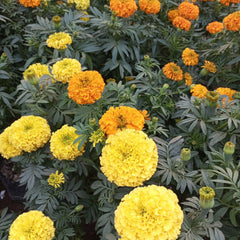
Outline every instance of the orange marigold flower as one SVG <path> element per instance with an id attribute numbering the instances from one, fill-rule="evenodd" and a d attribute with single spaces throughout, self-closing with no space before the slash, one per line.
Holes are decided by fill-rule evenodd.
<path id="1" fill-rule="evenodd" d="M 215 91 L 219 93 L 220 95 L 224 95 L 228 96 L 229 100 L 230 101 L 234 100 L 233 96 L 236 92 L 236 90 L 231 90 L 233 89 L 220 87 L 215 90 Z M 225 107 L 226 98 L 223 98 L 223 107 Z"/>
<path id="2" fill-rule="evenodd" d="M 197 19 L 197 18 L 199 15 L 199 7 L 196 5 L 192 3 L 190 3 L 186 1 L 184 2 L 182 2 L 178 7 L 178 12 L 179 16 L 180 16 L 184 18 L 189 20 L 193 20 Z"/>
<path id="3" fill-rule="evenodd" d="M 105 85 L 104 81 L 100 73 L 96 71 L 85 71 L 84 72 L 80 72 L 80 73 L 75 75 L 69 80 L 68 93 L 69 98 L 73 99 L 77 103 L 82 105 L 87 104 L 91 104 L 95 102 L 96 100 L 100 99 Z"/>
<path id="4" fill-rule="evenodd" d="M 231 0 L 220 0 L 220 3 L 226 6 L 230 6 L 229 5 L 231 2 Z"/>
<path id="5" fill-rule="evenodd" d="M 147 14 L 156 14 L 160 11 L 161 5 L 160 1 L 158 0 L 139 0 L 139 4 L 140 10 L 145 12 Z"/>
<path id="6" fill-rule="evenodd" d="M 187 72 L 185 73 L 184 74 L 185 85 L 187 86 L 191 86 L 192 84 L 192 75 L 191 77 L 190 73 Z"/>
<path id="7" fill-rule="evenodd" d="M 197 54 L 194 50 L 189 48 L 185 48 L 183 52 L 182 53 L 182 58 L 185 65 L 190 66 L 194 66 L 198 64 L 198 60 L 199 54 Z"/>
<path id="8" fill-rule="evenodd" d="M 240 11 L 236 11 L 238 12 L 235 12 L 231 14 L 230 14 L 223 19 L 223 22 L 226 29 L 232 31 L 239 31 L 240 29 Z"/>
<path id="9" fill-rule="evenodd" d="M 110 9 L 115 12 L 116 12 L 117 16 L 127 18 L 134 14 L 138 7 L 137 6 L 136 2 L 133 0 L 110 0 Z"/>
<path id="10" fill-rule="evenodd" d="M 108 111 L 104 113 L 100 120 L 99 121 L 100 127 L 107 135 L 108 136 L 112 134 L 115 134 L 118 130 L 127 129 L 125 128 L 131 129 L 142 130 L 144 126 L 145 122 L 143 114 L 140 113 L 137 109 L 126 106 L 115 107 L 110 107 Z"/>
<path id="11" fill-rule="evenodd" d="M 168 13 L 168 19 L 169 21 L 173 21 L 175 17 L 179 16 L 178 11 L 178 9 L 172 9 L 174 10 L 170 10 Z"/>
<path id="12" fill-rule="evenodd" d="M 32 7 L 33 8 L 39 6 L 41 4 L 41 0 L 19 0 L 19 3 L 22 5 L 24 5 L 24 7 Z"/>
<path id="13" fill-rule="evenodd" d="M 172 22 L 174 26 L 183 30 L 188 31 L 189 31 L 189 30 L 191 26 L 191 22 L 188 20 L 180 16 L 178 16 L 174 18 Z"/>
<path id="14" fill-rule="evenodd" d="M 167 64 L 163 67 L 163 72 L 165 76 L 169 79 L 171 79 L 175 81 L 181 81 L 183 78 L 183 72 L 179 66 L 173 62 L 171 62 Z"/>
<path id="15" fill-rule="evenodd" d="M 223 23 L 216 21 L 209 23 L 206 28 L 206 29 L 209 33 L 214 34 L 218 32 L 221 32 L 224 28 L 224 27 Z"/>
<path id="16" fill-rule="evenodd" d="M 150 114 L 148 114 L 147 110 L 139 110 L 139 111 L 143 116 L 145 120 L 152 120 L 150 118 Z"/>
<path id="17" fill-rule="evenodd" d="M 192 96 L 201 98 L 206 97 L 206 95 L 208 91 L 208 89 L 204 86 L 200 84 L 195 84 L 197 85 L 194 85 L 190 91 L 192 94 Z"/>
<path id="18" fill-rule="evenodd" d="M 213 62 L 205 60 L 205 65 L 201 67 L 204 68 L 209 72 L 214 73 L 216 73 L 217 69 L 216 70 L 216 66 Z"/>

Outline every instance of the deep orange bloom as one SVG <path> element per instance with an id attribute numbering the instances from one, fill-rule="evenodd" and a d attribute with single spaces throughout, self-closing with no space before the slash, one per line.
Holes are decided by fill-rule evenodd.
<path id="1" fill-rule="evenodd" d="M 205 65 L 201 67 L 204 68 L 209 72 L 214 73 L 216 73 L 217 69 L 216 70 L 216 66 L 213 62 L 205 60 Z"/>
<path id="2" fill-rule="evenodd" d="M 223 23 L 216 21 L 209 23 L 206 28 L 206 29 L 209 33 L 214 34 L 218 32 L 221 32 L 224 28 L 224 27 Z"/>
<path id="3" fill-rule="evenodd" d="M 184 74 L 185 85 L 187 86 L 191 86 L 192 84 L 192 75 L 191 77 L 190 73 L 187 72 L 185 73 Z"/>
<path id="4" fill-rule="evenodd" d="M 168 19 L 169 21 L 173 21 L 175 17 L 179 16 L 178 11 L 178 9 L 172 9 L 174 10 L 170 10 L 168 13 Z"/>
<path id="5" fill-rule="evenodd" d="M 229 5 L 231 2 L 231 0 L 220 0 L 220 3 L 226 6 L 230 6 Z"/>
<path id="6" fill-rule="evenodd" d="M 197 18 L 199 15 L 199 7 L 196 5 L 192 3 L 190 3 L 186 1 L 184 2 L 182 2 L 178 7 L 178 12 L 179 16 L 180 16 L 184 18 L 189 20 L 193 20 L 197 19 Z"/>
<path id="7" fill-rule="evenodd" d="M 181 81 L 183 78 L 183 72 L 179 66 L 173 62 L 171 62 L 167 64 L 162 68 L 164 69 L 162 69 L 165 76 L 169 79 L 171 79 L 175 81 Z"/>
<path id="8" fill-rule="evenodd" d="M 133 0 L 110 0 L 110 9 L 114 12 L 116 12 L 117 16 L 127 18 L 134 14 L 138 7 L 137 6 L 136 2 Z"/>
<path id="9" fill-rule="evenodd" d="M 23 7 L 32 7 L 33 8 L 39 6 L 41 4 L 41 0 L 19 0 L 19 3 L 23 5 L 25 6 Z"/>
<path id="10" fill-rule="evenodd" d="M 197 85 L 194 85 L 190 91 L 192 94 L 192 96 L 200 98 L 206 97 L 206 95 L 208 91 L 208 89 L 204 86 L 200 84 L 195 84 Z"/>
<path id="11" fill-rule="evenodd" d="M 91 104 L 95 102 L 96 100 L 100 99 L 105 85 L 104 81 L 100 73 L 96 71 L 83 71 L 78 74 L 74 75 L 69 81 L 68 92 L 69 99 L 70 98 L 79 104 L 83 105 L 86 104 Z"/>
<path id="12" fill-rule="evenodd" d="M 198 64 L 198 60 L 199 54 L 197 54 L 194 50 L 189 48 L 185 48 L 183 52 L 182 53 L 182 58 L 185 65 L 190 66 L 194 66 Z"/>
<path id="13" fill-rule="evenodd" d="M 191 22 L 188 20 L 182 17 L 178 16 L 174 18 L 172 22 L 174 26 L 183 30 L 188 31 L 189 31 L 189 30 L 191 26 Z"/>
<path id="14" fill-rule="evenodd" d="M 115 134 L 118 130 L 127 129 L 125 128 L 131 129 L 142 130 L 144 126 L 145 122 L 145 120 L 143 114 L 138 111 L 137 109 L 125 106 L 115 107 L 110 107 L 108 111 L 104 113 L 100 120 L 99 121 L 100 127 L 107 135 L 108 136 L 112 134 Z"/>
<path id="15" fill-rule="evenodd" d="M 158 0 L 139 0 L 139 4 L 140 10 L 145 12 L 147 14 L 156 14 L 160 11 L 161 5 L 160 1 Z"/>
<path id="16" fill-rule="evenodd" d="M 231 90 L 233 89 L 220 87 L 215 90 L 215 91 L 219 93 L 220 95 L 224 95 L 228 96 L 229 100 L 230 101 L 234 100 L 233 97 L 234 93 L 235 95 L 236 90 Z M 223 98 L 223 107 L 225 107 L 226 98 Z"/>
<path id="17" fill-rule="evenodd" d="M 231 14 L 230 14 L 223 19 L 223 22 L 226 29 L 232 31 L 239 31 L 240 29 L 240 11 L 236 11 L 238 12 L 235 12 Z"/>

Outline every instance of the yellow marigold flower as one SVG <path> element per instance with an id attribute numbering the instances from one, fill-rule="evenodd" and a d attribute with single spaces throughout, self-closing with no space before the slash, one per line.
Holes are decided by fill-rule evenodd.
<path id="1" fill-rule="evenodd" d="M 127 18 L 134 14 L 137 10 L 138 7 L 137 6 L 136 2 L 133 0 L 110 0 L 110 9 L 118 15 L 116 16 Z"/>
<path id="2" fill-rule="evenodd" d="M 50 149 L 54 157 L 55 157 L 59 160 L 73 160 L 84 153 L 84 147 L 83 145 L 81 149 L 78 149 L 78 143 L 73 144 L 74 140 L 78 138 L 79 136 L 75 133 L 76 129 L 74 127 L 68 126 L 67 124 L 63 126 L 58 130 L 52 134 L 50 141 Z"/>
<path id="3" fill-rule="evenodd" d="M 207 70 L 207 71 L 212 73 L 216 73 L 216 70 L 217 72 L 216 66 L 213 62 L 205 60 L 205 65 L 201 67 L 203 68 Z"/>
<path id="4" fill-rule="evenodd" d="M 61 183 L 65 183 L 65 180 L 63 172 L 62 174 L 61 172 L 60 175 L 58 170 L 54 173 L 50 174 L 50 175 L 48 179 L 48 184 L 54 187 L 55 188 L 59 188 L 61 184 Z"/>
<path id="5" fill-rule="evenodd" d="M 140 10 L 145 12 L 147 14 L 156 14 L 160 11 L 161 5 L 160 1 L 158 0 L 139 0 L 139 4 Z"/>
<path id="6" fill-rule="evenodd" d="M 19 119 L 12 123 L 10 127 L 11 132 L 9 134 L 9 140 L 12 145 L 15 146 L 21 150 L 26 152 L 30 152 L 35 151 L 39 148 L 44 146 L 48 141 L 51 135 L 51 131 L 50 127 L 45 119 L 41 117 L 37 116 L 30 115 L 28 116 L 23 116 Z"/>
<path id="7" fill-rule="evenodd" d="M 110 107 L 108 111 L 104 113 L 100 120 L 99 121 L 100 127 L 107 135 L 108 136 L 112 134 L 114 134 L 119 130 L 121 130 L 127 128 L 131 129 L 142 130 L 144 126 L 145 122 L 143 116 L 137 109 L 126 106 L 115 107 Z"/>
<path id="8" fill-rule="evenodd" d="M 64 60 L 58 61 L 53 65 L 52 70 L 53 78 L 54 76 L 55 80 L 59 81 L 65 84 L 69 82 L 70 78 L 72 78 L 75 74 L 79 74 L 81 71 L 81 65 L 79 61 L 75 59 L 67 58 L 62 59 Z"/>
<path id="9" fill-rule="evenodd" d="M 172 22 L 173 21 L 175 17 L 179 16 L 178 11 L 178 9 L 172 9 L 174 10 L 170 10 L 168 13 L 168 20 Z"/>
<path id="10" fill-rule="evenodd" d="M 180 16 L 178 16 L 174 18 L 172 22 L 172 23 L 175 27 L 180 28 L 180 29 L 185 31 L 189 31 L 189 30 L 191 27 L 191 22 L 188 20 Z"/>
<path id="11" fill-rule="evenodd" d="M 187 86 L 191 86 L 192 84 L 192 75 L 191 77 L 190 73 L 187 72 L 185 73 L 184 74 L 185 85 Z"/>
<path id="12" fill-rule="evenodd" d="M 236 11 L 238 12 L 233 12 L 235 13 L 230 14 L 223 19 L 223 22 L 226 29 L 230 31 L 239 31 L 240 29 L 240 11 Z"/>
<path id="13" fill-rule="evenodd" d="M 197 54 L 194 50 L 189 48 L 185 48 L 183 52 L 182 53 L 182 58 L 185 65 L 190 66 L 194 66 L 198 64 L 198 60 L 199 54 Z"/>
<path id="14" fill-rule="evenodd" d="M 93 142 L 93 147 L 95 147 L 97 143 L 101 142 L 102 143 L 104 142 L 106 138 L 105 133 L 102 129 L 98 128 L 100 129 L 95 130 L 97 131 L 92 132 L 92 133 L 89 139 L 90 142 Z"/>
<path id="15" fill-rule="evenodd" d="M 0 135 L 0 153 L 2 156 L 3 157 L 7 159 L 18 156 L 22 154 L 22 150 L 18 148 L 17 149 L 14 145 L 13 146 L 9 140 L 9 133 L 11 132 L 10 127 L 7 127 Z"/>
<path id="16" fill-rule="evenodd" d="M 114 182 L 117 186 L 128 186 L 135 187 L 143 184 L 143 182 L 150 179 L 155 172 L 157 167 L 158 157 L 157 148 L 155 142 L 151 139 L 143 132 L 138 130 L 132 129 L 125 129 L 120 131 L 113 135 L 110 135 L 106 141 L 106 145 L 102 148 L 102 154 L 100 158 L 101 169 L 110 182 Z"/>
<path id="17" fill-rule="evenodd" d="M 41 211 L 31 210 L 31 211 L 23 213 L 16 218 L 10 227 L 9 236 L 8 240 L 51 240 L 54 238 L 55 234 L 55 230 L 53 221 L 48 217 L 44 215 Z"/>
<path id="18" fill-rule="evenodd" d="M 223 95 L 228 96 L 229 100 L 229 101 L 233 101 L 234 99 L 233 100 L 233 96 L 235 93 L 237 91 L 230 88 L 226 88 L 220 87 L 215 90 L 215 91 L 221 95 L 223 96 L 225 96 Z M 226 98 L 223 98 L 223 107 L 225 107 Z"/>
<path id="19" fill-rule="evenodd" d="M 223 23 L 216 21 L 209 23 L 206 28 L 206 29 L 209 33 L 214 34 L 218 32 L 221 32 L 224 28 L 224 27 Z"/>
<path id="20" fill-rule="evenodd" d="M 90 0 L 67 0 L 67 2 L 71 7 L 74 3 L 76 5 L 76 9 L 79 10 L 87 10 L 89 8 L 90 4 Z"/>
<path id="21" fill-rule="evenodd" d="M 179 235 L 184 216 L 178 201 L 177 195 L 173 191 L 162 186 L 152 185 L 144 187 L 137 187 L 128 194 L 124 196 L 115 212 L 115 227 L 122 240 L 137 240 L 141 239 L 148 240 L 158 239 L 165 240 L 176 240 Z"/>
<path id="22" fill-rule="evenodd" d="M 195 84 L 197 85 L 194 85 L 192 89 L 190 91 L 192 94 L 192 96 L 200 98 L 206 97 L 206 95 L 208 91 L 208 89 L 204 86 L 200 84 Z"/>
<path id="23" fill-rule="evenodd" d="M 189 1 L 185 1 L 180 4 L 179 4 L 178 8 L 178 12 L 179 16 L 183 17 L 184 18 L 189 20 L 193 20 L 197 19 L 197 18 L 199 15 L 199 7 L 196 5 L 192 3 L 187 2 Z"/>
<path id="24" fill-rule="evenodd" d="M 165 65 L 164 65 L 163 69 L 162 69 L 165 76 L 169 79 L 176 81 L 181 81 L 183 78 L 183 73 L 181 69 L 178 65 L 173 62 L 171 62 L 169 63 Z"/>
<path id="25" fill-rule="evenodd" d="M 41 0 L 19 0 L 19 3 L 22 5 L 24 5 L 24 7 L 30 7 L 34 8 L 39 6 L 41 4 Z"/>
<path id="26" fill-rule="evenodd" d="M 70 98 L 79 104 L 83 105 L 86 104 L 91 104 L 95 102 L 97 100 L 101 98 L 105 85 L 104 81 L 100 73 L 96 71 L 85 71 L 83 72 L 79 72 L 81 73 L 75 75 L 70 79 L 68 89 L 68 94 L 69 98 Z"/>
<path id="27" fill-rule="evenodd" d="M 57 33 L 51 34 L 48 38 L 46 42 L 48 47 L 54 48 L 57 49 L 66 49 L 67 47 L 67 45 L 71 45 L 72 44 L 72 40 L 71 36 L 67 33 L 63 32 L 59 32 Z"/>
<path id="28" fill-rule="evenodd" d="M 89 17 L 83 17 L 79 19 L 82 20 L 86 22 L 89 21 Z M 88 12 L 84 11 L 82 11 L 82 14 L 85 16 L 89 15 L 88 14 Z"/>

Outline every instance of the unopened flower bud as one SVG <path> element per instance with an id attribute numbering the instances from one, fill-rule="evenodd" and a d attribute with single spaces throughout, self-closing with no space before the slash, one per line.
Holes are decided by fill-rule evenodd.
<path id="1" fill-rule="evenodd" d="M 235 149 L 235 144 L 229 141 L 230 142 L 226 142 L 223 149 L 224 153 L 228 155 L 232 155 L 234 153 Z"/>
<path id="2" fill-rule="evenodd" d="M 53 16 L 52 20 L 55 28 L 58 29 L 60 27 L 61 21 L 61 17 L 59 16 Z"/>
<path id="3" fill-rule="evenodd" d="M 237 90 L 233 96 L 233 99 L 240 99 L 240 92 L 238 91 Z"/>
<path id="4" fill-rule="evenodd" d="M 206 68 L 203 68 L 200 72 L 200 73 L 202 76 L 206 76 L 209 72 Z"/>
<path id="5" fill-rule="evenodd" d="M 33 69 L 29 69 L 25 71 L 25 75 L 27 80 L 33 85 L 37 85 L 39 83 L 39 79 L 37 75 L 36 75 L 34 70 Z"/>
<path id="6" fill-rule="evenodd" d="M 4 61 L 5 61 L 7 57 L 7 53 L 5 52 L 4 51 L 1 55 L 1 60 Z"/>
<path id="7" fill-rule="evenodd" d="M 200 198 L 200 203 L 201 207 L 205 209 L 209 209 L 213 207 L 214 205 L 214 201 L 215 191 L 210 187 L 203 187 L 199 190 Z"/>
<path id="8" fill-rule="evenodd" d="M 125 76 L 125 80 L 128 82 L 129 81 L 131 81 L 135 79 L 135 77 L 131 76 Z"/>
<path id="9" fill-rule="evenodd" d="M 108 78 L 106 81 L 106 83 L 112 82 L 116 82 L 116 79 L 112 78 Z"/>
<path id="10" fill-rule="evenodd" d="M 191 156 L 191 150 L 188 148 L 183 148 L 181 151 L 181 152 L 180 156 L 183 161 L 187 161 L 190 160 Z"/>
<path id="11" fill-rule="evenodd" d="M 90 118 L 89 121 L 89 125 L 92 126 L 96 126 L 97 124 L 96 119 L 94 118 Z"/>
<path id="12" fill-rule="evenodd" d="M 144 60 L 149 60 L 150 59 L 149 55 L 144 55 Z"/>
<path id="13" fill-rule="evenodd" d="M 83 205 L 79 205 L 75 207 L 75 211 L 77 212 L 81 211 L 84 207 Z"/>
<path id="14" fill-rule="evenodd" d="M 169 88 L 169 84 L 165 83 L 162 88 L 165 90 Z"/>
<path id="15" fill-rule="evenodd" d="M 157 117 L 153 117 L 152 120 L 153 125 L 154 124 L 158 122 L 158 118 Z"/>
<path id="16" fill-rule="evenodd" d="M 207 105 L 211 107 L 216 107 L 218 106 L 219 94 L 219 93 L 213 91 L 209 91 L 206 93 Z"/>
<path id="17" fill-rule="evenodd" d="M 132 84 L 130 88 L 132 91 L 136 89 L 136 84 Z"/>

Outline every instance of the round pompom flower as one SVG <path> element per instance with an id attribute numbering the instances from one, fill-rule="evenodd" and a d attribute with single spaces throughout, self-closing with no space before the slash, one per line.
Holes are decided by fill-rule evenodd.
<path id="1" fill-rule="evenodd" d="M 189 20 L 193 20 L 197 19 L 197 18 L 199 15 L 199 7 L 196 5 L 192 3 L 190 3 L 186 1 L 185 1 L 180 4 L 179 4 L 178 8 L 178 12 L 179 16 L 183 17 L 184 18 Z"/>
<path id="2" fill-rule="evenodd" d="M 50 140 L 50 149 L 54 157 L 55 157 L 59 160 L 73 160 L 84 153 L 84 144 L 79 150 L 78 147 L 78 143 L 73 144 L 73 142 L 80 136 L 75 133 L 76 129 L 74 127 L 68 126 L 67 124 L 63 126 L 62 127 L 62 128 L 53 133 Z"/>
<path id="3" fill-rule="evenodd" d="M 236 11 L 238 12 L 233 12 L 235 13 L 230 14 L 223 19 L 223 22 L 226 29 L 230 31 L 239 31 L 240 29 L 240 11 Z"/>
<path id="4" fill-rule="evenodd" d="M 99 121 L 100 127 L 107 135 L 108 136 L 112 134 L 114 134 L 119 130 L 125 129 L 126 128 L 131 129 L 142 130 L 144 126 L 145 122 L 143 114 L 137 110 L 137 109 L 126 106 L 115 107 L 110 107 L 108 111 L 104 113 L 100 120 Z"/>
<path id="5" fill-rule="evenodd" d="M 57 33 L 51 34 L 48 38 L 46 42 L 48 47 L 50 47 L 56 49 L 66 49 L 67 47 L 67 45 L 71 45 L 72 44 L 72 40 L 71 36 L 67 33 L 63 32 L 59 32 Z"/>
<path id="6" fill-rule="evenodd" d="M 208 89 L 204 86 L 200 84 L 195 84 L 197 85 L 194 85 L 190 91 L 192 94 L 192 96 L 200 98 L 206 97 L 206 95 L 208 91 Z"/>
<path id="7" fill-rule="evenodd" d="M 173 191 L 162 186 L 150 185 L 149 186 L 136 188 L 128 194 L 124 196 L 115 212 L 115 227 L 122 240 L 138 240 L 142 239 L 153 240 L 157 239 L 166 240 L 175 240 L 178 238 L 183 220 L 183 211 L 179 205 L 177 195 Z"/>
<path id="8" fill-rule="evenodd" d="M 85 71 L 83 72 L 79 72 L 81 73 L 75 75 L 70 79 L 68 89 L 68 94 L 69 98 L 70 98 L 79 104 L 83 105 L 86 104 L 91 104 L 95 102 L 97 100 L 101 98 L 105 85 L 104 81 L 100 73 L 96 71 Z"/>
<path id="9" fill-rule="evenodd" d="M 90 4 L 90 0 L 75 0 L 76 8 L 78 10 L 87 10 L 89 8 Z"/>
<path id="10" fill-rule="evenodd" d="M 143 132 L 138 130 L 132 129 L 125 129 L 120 131 L 113 135 L 110 135 L 106 141 L 106 145 L 102 148 L 102 154 L 100 158 L 101 169 L 110 182 L 114 182 L 117 186 L 126 186 L 135 187 L 143 184 L 143 182 L 150 179 L 155 172 L 157 167 L 158 157 L 157 148 L 155 142 L 151 139 Z"/>
<path id="11" fill-rule="evenodd" d="M 185 31 L 189 31 L 189 30 L 191 27 L 191 22 L 188 20 L 180 16 L 178 16 L 174 18 L 172 22 L 172 23 L 175 27 L 180 28 L 180 29 Z"/>
<path id="12" fill-rule="evenodd" d="M 127 18 L 134 14 L 137 10 L 138 7 L 137 6 L 136 2 L 133 0 L 110 0 L 110 9 L 118 15 L 116 16 Z"/>
<path id="13" fill-rule="evenodd" d="M 173 62 L 171 62 L 169 63 L 165 65 L 164 65 L 163 69 L 162 69 L 165 76 L 169 79 L 176 81 L 181 81 L 183 78 L 183 72 L 179 66 Z"/>
<path id="14" fill-rule="evenodd" d="M 15 146 L 21 150 L 27 152 L 31 152 L 35 151 L 39 148 L 44 146 L 48 141 L 51 135 L 51 131 L 50 127 L 45 119 L 41 117 L 37 116 L 30 115 L 28 116 L 23 116 L 19 119 L 12 123 L 10 127 L 11 132 L 9 134 L 9 140 L 12 145 Z"/>
<path id="15" fill-rule="evenodd" d="M 216 21 L 209 23 L 206 28 L 206 29 L 209 33 L 214 34 L 220 32 L 224 29 L 224 27 L 223 23 Z"/>
<path id="16" fill-rule="evenodd" d="M 183 61 L 186 66 L 194 66 L 198 64 L 198 58 L 199 56 L 193 49 L 187 48 L 186 47 L 182 53 L 182 57 Z"/>
<path id="17" fill-rule="evenodd" d="M 178 11 L 178 9 L 172 9 L 174 10 L 170 10 L 168 13 L 168 20 L 172 22 L 173 21 L 175 17 L 179 16 Z"/>
<path id="18" fill-rule="evenodd" d="M 53 221 L 48 217 L 44 215 L 41 211 L 32 210 L 32 211 L 27 212 L 23 213 L 16 218 L 10 227 L 9 236 L 8 240 L 51 240 L 54 238 L 55 234 L 55 230 Z"/>
<path id="19" fill-rule="evenodd" d="M 18 148 L 11 144 L 11 142 L 9 140 L 9 134 L 11 131 L 10 127 L 7 127 L 0 135 L 0 153 L 2 156 L 3 157 L 7 159 L 18 156 L 22 154 L 22 150 Z"/>
<path id="20" fill-rule="evenodd" d="M 79 74 L 81 71 L 81 65 L 79 61 L 75 59 L 68 58 L 64 58 L 63 60 L 58 61 L 53 65 L 52 70 L 53 78 L 54 76 L 55 80 L 59 81 L 65 84 L 69 82 L 70 78 L 72 78 L 75 74 Z"/>
<path id="21" fill-rule="evenodd" d="M 156 14 L 160 11 L 161 5 L 160 1 L 158 0 L 139 0 L 139 4 L 140 10 L 145 12 L 147 14 Z"/>
<path id="22" fill-rule="evenodd" d="M 24 7 L 33 7 L 31 8 L 37 7 L 41 4 L 41 0 L 19 0 L 19 3 L 22 5 L 24 5 Z"/>

